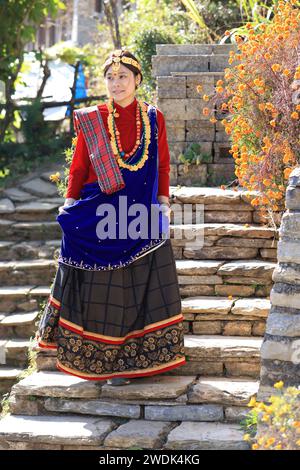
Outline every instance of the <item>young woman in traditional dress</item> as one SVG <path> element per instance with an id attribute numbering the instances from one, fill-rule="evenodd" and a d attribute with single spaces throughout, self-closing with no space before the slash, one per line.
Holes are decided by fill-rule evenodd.
<path id="1" fill-rule="evenodd" d="M 125 49 L 119 49 L 110 54 L 103 66 L 104 78 L 109 99 L 107 103 L 77 110 L 74 114 L 77 142 L 70 169 L 66 199 L 57 216 L 63 234 L 57 270 L 51 292 L 37 331 L 37 338 L 40 348 L 48 348 L 57 350 L 57 369 L 88 380 L 105 380 L 112 385 L 129 384 L 131 379 L 163 373 L 185 364 L 183 319 L 176 267 L 171 242 L 168 235 L 170 207 L 169 202 L 169 182 L 170 160 L 164 116 L 158 108 L 136 98 L 135 93 L 143 78 L 140 64 L 135 56 Z"/>

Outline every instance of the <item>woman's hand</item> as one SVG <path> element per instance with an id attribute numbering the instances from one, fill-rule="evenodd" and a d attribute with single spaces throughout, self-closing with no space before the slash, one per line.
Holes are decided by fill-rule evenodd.
<path id="1" fill-rule="evenodd" d="M 59 213 L 59 215 L 62 214 L 67 214 L 66 210 L 65 212 L 64 209 L 64 208 L 69 206 L 73 204 L 76 200 L 77 199 L 71 198 L 66 198 L 65 202 L 64 203 L 62 207 L 61 205 L 58 209 Z"/>
<path id="2" fill-rule="evenodd" d="M 168 217 L 169 223 L 170 225 L 170 219 L 171 211 L 170 206 L 169 197 L 164 195 L 158 195 L 157 197 L 160 204 L 160 206 L 162 209 L 162 213 L 166 216 Z"/>

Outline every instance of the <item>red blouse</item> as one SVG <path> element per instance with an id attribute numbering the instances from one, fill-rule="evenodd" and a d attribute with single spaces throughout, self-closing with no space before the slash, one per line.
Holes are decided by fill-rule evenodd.
<path id="1" fill-rule="evenodd" d="M 84 184 L 97 181 L 97 177 L 89 158 L 87 146 L 86 146 L 82 131 L 78 133 L 78 139 L 70 167 L 67 192 L 66 197 L 69 198 L 79 199 L 81 190 Z M 169 197 L 169 186 L 170 158 L 164 117 L 161 111 L 157 107 L 158 139 L 159 171 L 158 180 L 158 195 L 164 195 Z M 136 113 L 137 99 L 135 98 L 133 102 L 124 107 L 115 102 L 115 107 L 119 115 L 116 119 L 116 123 L 119 131 L 122 147 L 125 152 L 130 152 L 135 145 L 136 139 Z M 98 105 L 108 136 L 110 136 L 107 123 L 108 111 L 106 104 Z"/>

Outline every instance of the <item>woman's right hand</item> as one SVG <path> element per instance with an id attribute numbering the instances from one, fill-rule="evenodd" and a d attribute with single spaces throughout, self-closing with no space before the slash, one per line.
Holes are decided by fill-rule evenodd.
<path id="1" fill-rule="evenodd" d="M 76 200 L 77 199 L 71 198 L 67 198 L 64 203 L 62 207 L 61 205 L 58 209 L 59 213 L 59 215 L 62 214 L 67 214 L 67 212 L 63 209 L 73 204 Z"/>

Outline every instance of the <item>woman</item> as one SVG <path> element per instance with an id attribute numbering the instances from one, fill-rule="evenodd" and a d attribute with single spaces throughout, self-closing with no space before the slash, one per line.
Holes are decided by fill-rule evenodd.
<path id="1" fill-rule="evenodd" d="M 169 156 L 164 117 L 156 107 L 136 99 L 135 93 L 143 78 L 139 61 L 129 51 L 122 49 L 113 52 L 104 63 L 103 70 L 109 100 L 106 104 L 74 111 L 74 121 L 77 134 L 77 142 L 70 169 L 66 199 L 57 218 L 63 233 L 58 268 L 48 301 L 39 325 L 37 336 L 39 347 L 57 349 L 57 368 L 65 372 L 89 380 L 107 380 L 110 385 L 130 384 L 129 378 L 144 377 L 165 372 L 185 364 L 183 319 L 175 261 L 170 240 L 166 235 L 169 219 Z M 137 211 L 141 216 L 133 218 Z"/>

